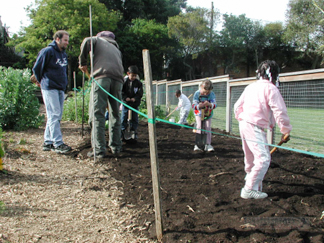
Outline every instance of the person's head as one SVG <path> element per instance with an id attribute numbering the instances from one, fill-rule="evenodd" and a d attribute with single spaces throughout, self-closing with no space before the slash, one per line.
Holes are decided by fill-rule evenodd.
<path id="1" fill-rule="evenodd" d="M 127 75 L 130 81 L 134 81 L 137 78 L 138 74 L 138 70 L 137 66 L 133 65 L 131 66 L 129 66 L 127 70 Z"/>
<path id="2" fill-rule="evenodd" d="M 63 30 L 60 30 L 56 32 L 53 37 L 54 41 L 56 42 L 58 47 L 61 51 L 66 49 L 68 44 L 69 44 L 69 34 L 68 32 Z"/>
<path id="3" fill-rule="evenodd" d="M 100 37 L 110 38 L 114 40 L 115 40 L 115 36 L 113 32 L 109 31 L 102 31 L 96 34 L 98 35 L 95 36 Z"/>
<path id="4" fill-rule="evenodd" d="M 133 66 L 129 66 L 128 69 L 127 74 L 130 81 L 134 81 L 137 77 L 138 73 L 138 67 L 135 65 L 131 65 Z"/>
<path id="5" fill-rule="evenodd" d="M 268 80 L 274 84 L 279 80 L 279 75 L 280 69 L 278 65 L 275 61 L 271 60 L 265 60 L 267 61 L 263 61 L 259 66 L 256 72 L 257 74 L 257 79 L 261 79 L 260 78 Z"/>
<path id="6" fill-rule="evenodd" d="M 200 86 L 200 94 L 203 95 L 209 95 L 212 89 L 213 89 L 212 82 L 210 80 L 206 79 L 204 80 L 203 80 Z"/>
<path id="7" fill-rule="evenodd" d="M 175 94 L 178 99 L 181 95 L 181 91 L 180 90 L 176 90 L 176 93 Z"/>

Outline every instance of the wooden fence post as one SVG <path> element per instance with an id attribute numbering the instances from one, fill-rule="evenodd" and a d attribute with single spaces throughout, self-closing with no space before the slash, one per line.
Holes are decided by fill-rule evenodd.
<path id="1" fill-rule="evenodd" d="M 150 58 L 149 54 L 149 50 L 144 49 L 143 52 L 144 76 L 145 76 L 146 100 L 147 104 L 148 119 L 149 139 L 150 151 L 151 165 L 152 181 L 154 201 L 155 215 L 156 230 L 157 238 L 160 242 L 162 239 L 162 212 L 160 192 L 160 188 L 159 167 L 157 150 L 156 133 L 155 118 L 153 98 L 152 95 L 152 78 Z"/>
<path id="2" fill-rule="evenodd" d="M 74 89 L 75 105 L 75 120 L 76 124 L 78 121 L 77 106 L 77 94 L 76 87 L 77 89 L 76 84 L 76 74 L 77 73 L 73 72 L 74 85 Z"/>

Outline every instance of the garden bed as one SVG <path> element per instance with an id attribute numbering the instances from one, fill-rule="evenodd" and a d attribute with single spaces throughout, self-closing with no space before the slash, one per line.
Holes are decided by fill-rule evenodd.
<path id="1" fill-rule="evenodd" d="M 95 162 L 85 156 L 90 149 L 89 130 L 87 126 L 82 139 L 81 126 L 68 122 L 61 123 L 65 141 L 75 149 L 68 155 L 58 155 L 53 152 L 41 152 L 43 128 L 5 134 L 7 153 L 4 166 L 9 174 L 0 174 L 1 201 L 6 205 L 0 216 L 0 232 L 2 239 L 6 239 L 10 242 L 154 242 L 156 238 L 147 122 L 141 121 L 139 128 L 139 138 L 137 144 L 124 144 L 122 153 L 118 156 L 111 155 Z M 324 208 L 324 159 L 317 158 L 280 149 L 273 154 L 272 162 L 263 184 L 264 191 L 270 195 L 266 200 L 245 200 L 240 197 L 240 190 L 244 183 L 244 175 L 243 155 L 240 139 L 213 134 L 212 143 L 216 152 L 193 152 L 195 136 L 192 130 L 159 122 L 156 126 L 161 190 L 163 230 L 163 242 L 324 242 L 324 219 L 320 219 Z M 27 140 L 25 145 L 18 144 L 21 139 Z M 224 131 L 213 130 L 220 134 Z"/>

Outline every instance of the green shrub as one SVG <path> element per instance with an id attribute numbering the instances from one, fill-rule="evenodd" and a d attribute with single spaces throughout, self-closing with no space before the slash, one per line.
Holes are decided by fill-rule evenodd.
<path id="1" fill-rule="evenodd" d="M 188 116 L 187 120 L 188 124 L 194 124 L 196 121 L 194 113 L 194 111 L 195 110 L 191 109 Z"/>
<path id="2" fill-rule="evenodd" d="M 77 122 L 81 124 L 82 123 L 83 103 L 83 95 L 84 95 L 84 117 L 83 120 L 86 124 L 89 118 L 88 111 L 90 95 L 90 87 L 88 87 L 88 82 L 86 82 L 85 85 L 85 89 L 84 94 L 83 93 L 82 88 L 79 87 L 79 89 L 75 96 L 73 92 L 73 96 L 68 98 L 64 103 L 64 108 L 62 118 L 62 120 L 71 121 L 76 121 L 76 117 L 78 117 L 77 118 Z M 75 99 L 77 100 L 77 116 L 76 115 L 75 108 Z"/>
<path id="3" fill-rule="evenodd" d="M 44 116 L 39 116 L 39 102 L 35 94 L 35 90 L 37 89 L 37 86 L 30 82 L 31 73 L 29 69 L 22 70 L 10 68 L 0 67 L 0 126 L 4 129 L 25 130 L 29 128 L 37 128 L 44 120 Z"/>
<path id="4" fill-rule="evenodd" d="M 0 215 L 5 209 L 5 205 L 1 200 L 0 203 Z"/>
<path id="5" fill-rule="evenodd" d="M 158 106 L 154 106 L 155 114 L 155 118 L 165 119 L 165 115 L 163 109 L 162 110 L 161 106 L 157 105 Z M 139 107 L 139 111 L 147 115 L 147 106 L 145 93 L 142 98 L 141 103 Z M 139 119 L 146 119 L 145 117 L 141 116 L 139 116 Z"/>
<path id="6" fill-rule="evenodd" d="M 76 120 L 75 111 L 75 96 L 73 91 L 73 95 L 66 100 L 64 104 L 64 109 L 62 117 L 62 120 L 70 121 L 74 121 Z M 87 122 L 89 118 L 88 111 L 89 102 L 90 96 L 90 89 L 91 89 L 87 82 L 85 84 L 86 90 L 84 96 L 84 121 Z M 82 94 L 83 96 L 82 88 L 79 87 L 79 89 L 76 96 L 77 102 L 77 117 L 78 123 L 82 123 Z M 147 114 L 146 96 L 144 95 L 143 95 L 140 106 L 139 107 L 139 111 L 145 114 Z M 160 118 L 164 120 L 165 116 L 163 109 L 159 106 L 155 106 L 155 114 L 156 118 Z M 140 115 L 139 116 L 140 121 L 141 120 L 146 118 Z"/>

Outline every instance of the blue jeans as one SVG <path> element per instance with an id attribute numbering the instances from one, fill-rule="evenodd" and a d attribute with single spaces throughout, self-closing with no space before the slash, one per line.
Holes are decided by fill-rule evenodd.
<path id="1" fill-rule="evenodd" d="M 124 130 L 127 128 L 128 117 L 128 113 L 129 109 L 127 107 L 123 106 L 122 111 L 122 116 L 121 120 L 122 126 L 121 124 L 121 129 Z M 132 118 L 130 123 L 131 127 L 130 128 L 135 131 L 137 131 L 138 123 L 138 113 L 133 111 L 132 112 Z M 137 108 L 133 108 L 137 110 L 138 110 L 138 106 Z"/>
<path id="2" fill-rule="evenodd" d="M 61 134 L 60 122 L 62 117 L 64 100 L 64 91 L 60 90 L 52 89 L 54 90 L 46 90 L 42 89 L 42 95 L 43 99 L 46 109 L 47 120 L 44 135 L 44 143 L 47 144 L 53 144 L 55 148 L 63 144 L 62 133 Z"/>

